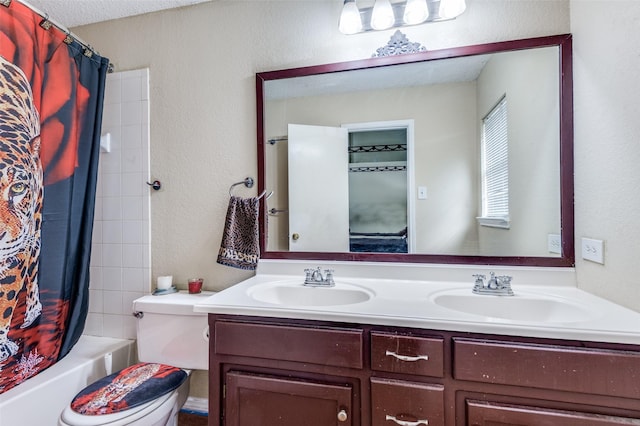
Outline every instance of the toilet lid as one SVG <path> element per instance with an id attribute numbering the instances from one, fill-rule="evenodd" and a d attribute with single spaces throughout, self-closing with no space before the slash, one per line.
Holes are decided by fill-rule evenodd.
<path id="1" fill-rule="evenodd" d="M 187 373 L 180 368 L 156 363 L 138 363 L 99 380 L 83 389 L 73 400 L 71 404 L 72 410 L 83 415 L 101 415 L 117 413 L 146 403 L 178 388 L 187 379 Z"/>

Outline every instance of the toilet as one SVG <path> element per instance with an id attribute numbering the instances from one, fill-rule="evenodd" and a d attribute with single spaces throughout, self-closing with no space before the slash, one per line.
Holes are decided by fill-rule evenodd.
<path id="1" fill-rule="evenodd" d="M 129 425 L 152 426 L 176 426 L 178 413 L 188 397 L 190 369 L 208 370 L 208 326 L 206 314 L 193 312 L 194 304 L 214 293 L 189 294 L 184 291 L 158 296 L 150 295 L 141 297 L 133 302 L 133 314 L 136 318 L 137 346 L 139 363 L 112 374 L 89 385 L 70 402 L 61 414 L 58 422 L 58 426 L 114 426 Z"/>

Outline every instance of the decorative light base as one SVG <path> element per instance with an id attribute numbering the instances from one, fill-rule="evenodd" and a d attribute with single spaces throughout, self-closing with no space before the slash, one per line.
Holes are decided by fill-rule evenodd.
<path id="1" fill-rule="evenodd" d="M 378 48 L 372 57 L 383 57 L 406 54 L 418 53 L 427 51 L 427 48 L 416 42 L 410 42 L 406 36 L 400 30 L 396 30 L 389 40 L 388 44 L 382 47 Z"/>

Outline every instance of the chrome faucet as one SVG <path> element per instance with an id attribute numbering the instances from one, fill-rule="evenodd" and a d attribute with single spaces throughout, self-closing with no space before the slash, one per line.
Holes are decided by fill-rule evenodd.
<path id="1" fill-rule="evenodd" d="M 303 285 L 307 286 L 318 287 L 332 287 L 336 285 L 333 278 L 333 270 L 327 269 L 324 271 L 325 275 L 324 276 L 319 266 L 315 269 L 305 269 L 305 280 Z"/>
<path id="2" fill-rule="evenodd" d="M 489 279 L 485 286 L 485 283 L 486 276 L 481 274 L 474 274 L 475 281 L 473 289 L 473 293 L 490 295 L 509 296 L 513 296 L 514 293 L 511 287 L 512 276 L 496 276 L 494 272 L 491 271 Z"/>

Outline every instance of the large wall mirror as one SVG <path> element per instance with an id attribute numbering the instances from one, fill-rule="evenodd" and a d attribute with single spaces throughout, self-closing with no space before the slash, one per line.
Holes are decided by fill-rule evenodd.
<path id="1" fill-rule="evenodd" d="M 256 81 L 259 191 L 274 191 L 260 209 L 261 258 L 549 266 L 574 266 L 572 53 L 570 35 L 558 35 L 291 69 L 258 73 Z"/>

